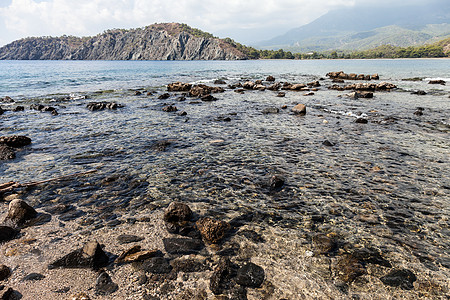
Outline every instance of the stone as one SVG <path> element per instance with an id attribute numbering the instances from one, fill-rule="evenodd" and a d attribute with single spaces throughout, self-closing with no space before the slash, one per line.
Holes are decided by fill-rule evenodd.
<path id="1" fill-rule="evenodd" d="M 187 112 L 186 111 L 182 111 L 178 113 L 178 116 L 186 116 L 187 114 Z"/>
<path id="2" fill-rule="evenodd" d="M 123 106 L 123 105 L 115 103 L 116 102 L 89 102 L 86 107 L 91 111 L 96 111 L 108 109 L 111 110 L 115 110 L 118 108 L 122 108 Z"/>
<path id="3" fill-rule="evenodd" d="M 179 202 L 171 202 L 165 211 L 163 217 L 164 221 L 169 222 L 175 222 L 190 221 L 193 215 L 192 211 L 189 206 L 183 203 Z"/>
<path id="4" fill-rule="evenodd" d="M 192 84 L 187 83 L 175 82 L 176 83 L 172 83 L 168 84 L 167 90 L 170 92 L 187 92 L 191 90 Z"/>
<path id="5" fill-rule="evenodd" d="M 284 185 L 285 184 L 285 180 L 282 176 L 278 175 L 272 175 L 269 180 L 269 185 L 270 189 L 275 190 L 281 190 L 281 189 Z"/>
<path id="6" fill-rule="evenodd" d="M 444 80 L 431 80 L 427 83 L 430 84 L 435 84 L 446 85 L 446 81 Z"/>
<path id="7" fill-rule="evenodd" d="M 16 151 L 14 148 L 10 147 L 0 144 L 0 160 L 8 160 L 16 158 Z"/>
<path id="8" fill-rule="evenodd" d="M 16 102 L 11 98 L 12 97 L 6 96 L 0 100 L 2 101 L 0 102 L 7 103 L 12 103 Z"/>
<path id="9" fill-rule="evenodd" d="M 320 82 L 318 81 L 314 81 L 306 84 L 308 85 L 306 86 L 313 87 L 317 87 L 321 86 Z"/>
<path id="10" fill-rule="evenodd" d="M 294 90 L 298 91 L 304 89 L 302 88 L 306 88 L 306 85 L 304 84 L 293 84 L 290 88 L 290 90 Z"/>
<path id="11" fill-rule="evenodd" d="M 414 113 L 414 115 L 421 116 L 423 115 L 423 110 L 416 110 Z"/>
<path id="12" fill-rule="evenodd" d="M 163 100 L 170 98 L 170 94 L 168 93 L 163 93 L 165 94 L 160 94 L 162 95 L 158 96 L 158 99 Z"/>
<path id="13" fill-rule="evenodd" d="M 421 95 L 427 95 L 427 93 L 426 92 L 422 90 L 417 90 L 419 91 L 415 91 L 410 94 Z"/>
<path id="14" fill-rule="evenodd" d="M 25 110 L 24 106 L 17 106 L 11 111 L 15 112 L 24 111 Z"/>
<path id="15" fill-rule="evenodd" d="M 9 203 L 9 207 L 7 215 L 5 219 L 5 224 L 11 224 L 14 226 L 21 226 L 25 224 L 25 222 L 30 220 L 36 217 L 37 213 L 35 209 L 28 205 L 25 201 L 18 199 L 14 199 Z"/>
<path id="16" fill-rule="evenodd" d="M 117 241 L 121 244 L 125 244 L 129 243 L 138 242 L 144 239 L 143 237 L 135 236 L 137 235 L 132 235 L 122 234 L 117 237 Z"/>
<path id="17" fill-rule="evenodd" d="M 8 278 L 11 274 L 11 270 L 5 265 L 0 265 L 0 281 L 2 281 Z"/>
<path id="18" fill-rule="evenodd" d="M 138 91 L 135 91 L 134 95 L 137 96 L 143 95 L 142 94 L 142 92 Z"/>
<path id="19" fill-rule="evenodd" d="M 80 292 L 82 293 L 73 294 L 75 295 L 70 296 L 69 300 L 91 300 L 91 299 L 86 293 Z"/>
<path id="20" fill-rule="evenodd" d="M 222 258 L 219 262 L 215 268 L 211 277 L 209 287 L 212 292 L 216 295 L 220 295 L 226 290 L 230 289 L 233 285 L 232 279 L 236 274 L 235 268 L 228 258 Z"/>
<path id="21" fill-rule="evenodd" d="M 164 256 L 162 252 L 158 250 L 149 250 L 141 251 L 141 247 L 139 246 L 135 246 L 125 251 L 116 259 L 117 263 L 129 263 L 134 262 L 141 261 L 154 257 L 159 257 Z"/>
<path id="22" fill-rule="evenodd" d="M 201 250 L 204 246 L 203 242 L 199 239 L 185 238 L 164 238 L 163 241 L 164 247 L 167 252 L 171 254 L 194 254 Z"/>
<path id="23" fill-rule="evenodd" d="M 368 120 L 364 118 L 360 117 L 358 117 L 355 121 L 355 123 L 362 124 L 367 124 L 368 122 Z"/>
<path id="24" fill-rule="evenodd" d="M 202 272 L 211 269 L 206 265 L 205 261 L 200 260 L 196 259 L 192 259 L 188 258 L 190 259 L 182 259 L 172 260 L 170 263 L 175 272 L 183 272 L 187 273 L 196 272 Z"/>
<path id="25" fill-rule="evenodd" d="M 305 115 L 306 113 L 306 106 L 303 104 L 298 104 L 294 106 L 291 111 L 295 114 L 300 115 Z"/>
<path id="26" fill-rule="evenodd" d="M 373 80 L 379 80 L 379 75 L 378 74 L 374 74 L 370 76 L 370 79 Z"/>
<path id="27" fill-rule="evenodd" d="M 118 290 L 118 285 L 112 281 L 112 280 L 108 273 L 104 271 L 102 271 L 97 278 L 95 288 L 96 293 L 100 295 L 109 295 L 113 293 Z"/>
<path id="28" fill-rule="evenodd" d="M 172 268 L 167 259 L 163 257 L 152 257 L 141 262 L 137 263 L 134 264 L 135 267 L 140 270 L 151 273 L 156 274 L 166 274 L 171 272 Z"/>
<path id="29" fill-rule="evenodd" d="M 335 239 L 325 234 L 316 234 L 312 239 L 314 251 L 317 254 L 328 254 L 337 250 L 337 243 Z"/>
<path id="30" fill-rule="evenodd" d="M 17 148 L 23 147 L 28 145 L 31 144 L 31 140 L 29 137 L 16 135 L 11 135 L 13 136 L 1 136 L 0 139 L 0 144 L 3 144 L 10 147 Z"/>
<path id="31" fill-rule="evenodd" d="M 279 113 L 279 109 L 275 107 L 269 107 L 262 110 L 263 115 L 264 114 L 274 114 Z"/>
<path id="32" fill-rule="evenodd" d="M 9 287 L 8 288 L 1 286 L 0 287 L 0 300 L 10 300 L 14 299 L 12 298 L 14 291 L 13 289 Z"/>
<path id="33" fill-rule="evenodd" d="M 167 112 L 176 112 L 178 110 L 176 106 L 168 105 L 166 107 L 165 105 L 162 109 L 162 111 Z"/>
<path id="34" fill-rule="evenodd" d="M 243 286 L 253 288 L 257 288 L 261 287 L 265 277 L 265 273 L 263 268 L 253 263 L 249 262 L 244 265 L 240 268 L 239 268 L 237 272 L 236 279 L 235 279 L 237 283 Z"/>
<path id="35" fill-rule="evenodd" d="M 8 241 L 12 239 L 17 235 L 18 231 L 13 228 L 8 226 L 0 225 L 0 242 Z"/>
<path id="36" fill-rule="evenodd" d="M 266 81 L 270 82 L 274 82 L 275 81 L 275 77 L 274 77 L 271 75 L 269 75 L 266 79 Z"/>
<path id="37" fill-rule="evenodd" d="M 312 92 L 307 93 L 303 94 L 303 96 L 311 96 L 315 94 Z"/>
<path id="38" fill-rule="evenodd" d="M 251 81 L 248 81 L 243 83 L 243 88 L 246 89 L 253 89 L 255 85 L 255 83 Z"/>
<path id="39" fill-rule="evenodd" d="M 214 84 L 221 85 L 227 84 L 225 80 L 221 79 L 218 79 L 214 81 Z"/>
<path id="40" fill-rule="evenodd" d="M 202 96 L 199 98 L 203 101 L 208 102 L 215 101 L 218 99 L 216 98 L 210 94 Z"/>
<path id="41" fill-rule="evenodd" d="M 86 243 L 84 247 L 76 250 L 68 254 L 48 265 L 48 269 L 61 268 L 90 268 L 95 270 L 106 266 L 109 262 L 109 258 L 102 249 L 100 245 L 95 240 L 90 242 Z"/>
<path id="42" fill-rule="evenodd" d="M 393 270 L 386 275 L 380 278 L 381 281 L 386 285 L 394 287 L 398 287 L 405 290 L 410 290 L 414 288 L 413 284 L 417 279 L 417 278 L 413 272 L 409 270 L 405 269 L 395 269 L 397 270 Z"/>
<path id="43" fill-rule="evenodd" d="M 22 281 L 37 281 L 41 280 L 45 278 L 45 276 L 39 273 L 31 273 L 27 275 L 23 278 L 22 277 Z"/>
<path id="44" fill-rule="evenodd" d="M 197 221 L 196 224 L 197 227 L 204 240 L 209 243 L 216 244 L 220 242 L 225 236 L 227 232 L 230 228 L 230 226 L 227 222 L 206 217 Z"/>
<path id="45" fill-rule="evenodd" d="M 335 144 L 329 141 L 330 140 L 325 140 L 322 144 L 325 146 L 330 147 L 334 146 Z"/>
<path id="46" fill-rule="evenodd" d="M 281 84 L 279 83 L 275 83 L 273 84 L 268 86 L 267 88 L 268 90 L 277 91 L 281 88 Z"/>
<path id="47" fill-rule="evenodd" d="M 335 269 L 336 274 L 339 279 L 348 284 L 354 281 L 358 277 L 365 274 L 366 270 L 359 260 L 352 256 L 347 254 L 339 258 L 336 264 Z"/>

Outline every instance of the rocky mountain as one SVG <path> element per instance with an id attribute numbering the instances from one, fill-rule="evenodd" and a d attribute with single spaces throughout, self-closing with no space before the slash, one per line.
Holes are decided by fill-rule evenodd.
<path id="1" fill-rule="evenodd" d="M 404 47 L 430 43 L 450 36 L 450 2 L 446 0 L 430 0 L 423 4 L 413 4 L 407 3 L 378 6 L 374 4 L 343 8 L 331 11 L 308 24 L 291 30 L 284 34 L 267 41 L 254 45 L 264 49 L 283 49 L 295 52 L 322 51 L 338 49 L 357 50 L 363 50 L 387 44 Z"/>
<path id="2" fill-rule="evenodd" d="M 0 59 L 5 60 L 239 60 L 248 58 L 233 45 L 223 40 L 214 37 L 210 34 L 188 26 L 184 24 L 172 23 L 164 23 L 151 25 L 144 28 L 126 30 L 122 29 L 109 30 L 96 36 L 81 38 L 69 36 L 28 38 L 19 40 L 0 48 Z"/>

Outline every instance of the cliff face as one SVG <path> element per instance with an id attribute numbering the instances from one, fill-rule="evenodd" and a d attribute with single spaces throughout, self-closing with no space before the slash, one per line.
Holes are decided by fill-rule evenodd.
<path id="1" fill-rule="evenodd" d="M 19 60 L 237 60 L 246 59 L 246 55 L 241 52 L 231 45 L 222 40 L 215 38 L 208 34 L 181 24 L 170 23 L 166 24 L 156 24 L 144 28 L 128 30 L 111 30 L 90 38 L 61 37 L 57 38 L 44 37 L 40 38 L 29 38 L 17 41 L 0 48 L 0 59 Z"/>

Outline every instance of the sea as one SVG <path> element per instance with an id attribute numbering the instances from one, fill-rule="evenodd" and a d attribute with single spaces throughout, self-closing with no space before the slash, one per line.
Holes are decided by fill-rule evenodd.
<path id="1" fill-rule="evenodd" d="M 23 135 L 31 137 L 32 145 L 19 149 L 14 160 L 0 161 L 0 183 L 11 181 L 22 183 L 41 181 L 68 175 L 67 179 L 41 184 L 22 192 L 22 198 L 39 210 L 45 210 L 59 204 L 71 208 L 59 212 L 61 221 L 79 222 L 81 231 L 115 227 L 148 211 L 163 209 L 172 201 L 185 202 L 197 210 L 198 215 L 224 220 L 232 224 L 236 237 L 244 229 L 258 234 L 258 243 L 241 250 L 265 268 L 275 299 L 448 299 L 450 284 L 450 59 L 381 59 L 377 60 L 277 60 L 221 61 L 0 61 L 0 99 L 9 95 L 15 103 L 0 102 L 4 112 L 0 117 L 0 136 Z M 380 78 L 376 83 L 385 81 L 397 85 L 396 89 L 375 92 L 373 98 L 351 98 L 346 95 L 351 92 L 327 89 L 334 84 L 325 74 L 333 71 L 362 74 L 378 74 Z M 278 97 L 275 91 L 246 90 L 241 94 L 228 86 L 248 81 L 265 80 L 271 74 L 277 82 L 304 83 L 319 81 L 319 88 L 307 96 L 307 91 L 286 91 L 285 97 Z M 163 99 L 168 83 L 178 82 L 223 87 L 225 92 L 213 94 L 215 101 L 204 101 L 175 92 Z M 409 285 L 381 279 L 397 270 L 408 270 L 415 276 Z M 89 102 L 116 102 L 120 107 L 112 110 L 91 111 L 87 107 Z M 58 111 L 57 115 L 30 109 L 33 104 L 52 106 Z M 294 115 L 290 110 L 299 103 L 306 105 L 306 115 Z M 168 104 L 177 107 L 177 112 L 162 111 Z M 443 80 L 446 84 L 429 84 L 429 80 Z M 24 106 L 25 111 L 13 111 L 16 106 Z M 217 79 L 225 80 L 226 84 L 214 84 Z M 70 175 L 91 171 L 95 172 L 79 176 Z M 367 123 L 357 123 L 356 119 L 366 119 Z"/>

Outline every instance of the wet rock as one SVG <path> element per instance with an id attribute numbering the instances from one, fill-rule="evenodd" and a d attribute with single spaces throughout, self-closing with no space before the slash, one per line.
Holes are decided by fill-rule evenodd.
<path id="1" fill-rule="evenodd" d="M 336 145 L 328 140 L 326 140 L 321 144 L 325 145 L 323 146 L 332 147 Z"/>
<path id="2" fill-rule="evenodd" d="M 374 75 L 370 75 L 370 79 L 373 80 L 379 80 L 379 75 L 377 74 L 372 74 Z"/>
<path id="3" fill-rule="evenodd" d="M 414 115 L 418 116 L 422 116 L 423 114 L 423 110 L 416 110 L 414 113 Z"/>
<path id="4" fill-rule="evenodd" d="M 368 120 L 364 118 L 360 117 L 358 117 L 355 121 L 355 123 L 362 124 L 367 124 L 368 122 Z"/>
<path id="5" fill-rule="evenodd" d="M 427 95 L 427 93 L 426 92 L 422 90 L 417 90 L 419 91 L 415 91 L 410 94 L 421 95 Z"/>
<path id="6" fill-rule="evenodd" d="M 339 258 L 336 264 L 335 269 L 336 274 L 339 279 L 348 284 L 354 281 L 358 277 L 365 274 L 366 270 L 359 260 L 351 255 L 344 255 Z"/>
<path id="7" fill-rule="evenodd" d="M 286 93 L 284 92 L 279 92 L 277 95 L 277 97 L 285 97 Z"/>
<path id="8" fill-rule="evenodd" d="M 156 141 L 151 144 L 150 149 L 160 152 L 162 152 L 166 151 L 169 146 L 172 145 L 173 141 L 171 140 L 158 140 L 160 141 Z"/>
<path id="9" fill-rule="evenodd" d="M 243 236 L 252 241 L 255 243 L 261 243 L 265 241 L 265 239 L 258 233 L 253 230 L 245 229 L 240 231 L 239 230 L 238 234 Z"/>
<path id="10" fill-rule="evenodd" d="M 1 102 L 6 103 L 13 103 L 15 102 L 11 97 L 7 96 L 3 98 L 2 97 Z"/>
<path id="11" fill-rule="evenodd" d="M 106 266 L 109 262 L 109 258 L 102 249 L 100 245 L 95 240 L 90 242 L 86 243 L 84 247 L 76 250 L 55 261 L 48 266 L 49 269 L 52 269 L 60 267 L 63 268 L 87 268 L 98 269 Z"/>
<path id="12" fill-rule="evenodd" d="M 112 280 L 108 273 L 104 271 L 102 271 L 97 278 L 95 288 L 96 293 L 100 295 L 109 295 L 113 293 L 118 290 L 118 285 L 112 281 Z"/>
<path id="13" fill-rule="evenodd" d="M 399 287 L 402 289 L 406 290 L 410 290 L 414 288 L 413 284 L 417 279 L 415 275 L 412 271 L 405 269 L 396 269 L 398 270 L 393 270 L 386 275 L 380 278 L 381 281 L 386 285 L 388 285 L 394 287 Z"/>
<path id="14" fill-rule="evenodd" d="M 11 275 L 11 271 L 10 271 L 9 267 L 8 267 L 5 265 L 0 265 L 0 281 L 2 281 L 6 279 Z"/>
<path id="15" fill-rule="evenodd" d="M 279 83 L 275 83 L 273 84 L 268 86 L 267 89 L 273 91 L 277 91 L 281 88 L 281 84 Z"/>
<path id="16" fill-rule="evenodd" d="M 430 84 L 435 84 L 446 85 L 446 81 L 444 80 L 431 80 L 427 83 Z"/>
<path id="17" fill-rule="evenodd" d="M 170 94 L 168 93 L 163 93 L 165 94 L 160 94 L 162 95 L 158 96 L 158 99 L 163 100 L 170 98 Z"/>
<path id="18" fill-rule="evenodd" d="M 1 106 L 0 108 L 0 114 L 1 116 L 4 112 L 3 108 Z"/>
<path id="19" fill-rule="evenodd" d="M 45 276 L 39 273 L 31 273 L 27 275 L 23 278 L 22 277 L 22 281 L 37 281 L 41 280 L 45 278 Z"/>
<path id="20" fill-rule="evenodd" d="M 91 111 L 96 111 L 108 109 L 111 110 L 115 110 L 118 108 L 122 108 L 123 106 L 123 105 L 115 103 L 116 102 L 89 102 L 86 107 Z"/>
<path id="21" fill-rule="evenodd" d="M 170 263 L 172 267 L 175 272 L 183 272 L 187 273 L 194 272 L 202 272 L 211 269 L 206 265 L 205 261 L 194 259 L 178 259 L 176 260 L 172 260 Z"/>
<path id="22" fill-rule="evenodd" d="M 305 115 L 306 113 L 306 106 L 303 104 L 298 104 L 294 106 L 291 111 L 295 114 L 300 115 Z"/>
<path id="23" fill-rule="evenodd" d="M 352 99 L 365 98 L 373 98 L 373 93 L 371 92 L 354 92 L 350 93 L 345 95 L 345 96 Z"/>
<path id="24" fill-rule="evenodd" d="M 164 247 L 167 252 L 171 254 L 192 254 L 196 253 L 201 250 L 204 246 L 203 242 L 199 239 L 185 238 L 164 238 L 163 241 Z"/>
<path id="25" fill-rule="evenodd" d="M 279 109 L 275 107 L 269 107 L 262 110 L 263 115 L 264 114 L 274 114 L 279 113 Z"/>
<path id="26" fill-rule="evenodd" d="M 338 249 L 337 248 L 337 243 L 336 239 L 325 234 L 318 234 L 312 237 L 314 238 L 312 239 L 314 251 L 317 254 L 327 254 L 333 252 Z"/>
<path id="27" fill-rule="evenodd" d="M 178 116 L 186 116 L 187 114 L 187 112 L 186 111 L 182 111 L 178 113 Z"/>
<path id="28" fill-rule="evenodd" d="M 274 77 L 271 75 L 269 75 L 266 79 L 266 81 L 270 82 L 274 82 L 275 81 L 275 77 Z"/>
<path id="29" fill-rule="evenodd" d="M 245 89 L 237 89 L 235 90 L 234 91 L 234 92 L 240 94 L 244 94 L 245 93 Z"/>
<path id="30" fill-rule="evenodd" d="M 255 83 L 251 81 L 248 81 L 243 83 L 243 88 L 246 89 L 253 89 L 255 85 Z"/>
<path id="31" fill-rule="evenodd" d="M 282 176 L 278 175 L 274 175 L 270 177 L 269 182 L 269 186 L 271 190 L 281 190 L 285 183 L 285 179 Z"/>
<path id="32" fill-rule="evenodd" d="M 226 84 L 226 81 L 222 79 L 218 79 L 214 81 L 214 84 L 221 85 Z"/>
<path id="33" fill-rule="evenodd" d="M 320 82 L 318 81 L 314 81 L 306 84 L 308 85 L 306 86 L 313 87 L 317 87 L 321 86 Z"/>
<path id="34" fill-rule="evenodd" d="M 283 105 L 282 104 L 281 109 L 287 109 L 289 107 L 287 105 Z"/>
<path id="35" fill-rule="evenodd" d="M 178 110 L 176 106 L 168 105 L 166 107 L 165 105 L 162 109 L 162 111 L 167 112 L 176 112 Z"/>
<path id="36" fill-rule="evenodd" d="M 2 144 L 7 146 L 9 147 L 18 148 L 23 147 L 28 145 L 32 142 L 30 138 L 25 136 L 11 135 L 13 136 L 1 136 L 0 139 L 0 145 Z"/>
<path id="37" fill-rule="evenodd" d="M 195 97 L 199 98 L 206 95 L 214 93 L 221 93 L 225 91 L 222 87 L 213 87 L 202 84 L 197 85 L 193 86 L 189 92 L 189 96 L 191 97 Z"/>
<path id="38" fill-rule="evenodd" d="M 190 221 L 193 215 L 192 211 L 189 206 L 183 203 L 179 202 L 171 202 L 165 211 L 163 217 L 164 221 L 169 222 L 173 222 Z"/>
<path id="39" fill-rule="evenodd" d="M 375 264 L 386 267 L 392 267 L 389 261 L 386 260 L 378 249 L 370 248 L 362 248 L 354 250 L 352 254 L 353 257 L 366 264 L 368 263 Z"/>
<path id="40" fill-rule="evenodd" d="M 117 241 L 121 244 L 125 244 L 129 243 L 138 242 L 144 239 L 145 238 L 134 235 L 122 234 L 117 237 Z"/>
<path id="41" fill-rule="evenodd" d="M 214 271 L 210 279 L 210 284 L 209 286 L 211 291 L 216 295 L 222 294 L 226 290 L 230 289 L 233 285 L 232 279 L 236 274 L 236 267 L 232 264 L 228 258 L 220 260 L 218 264 L 214 269 Z"/>
<path id="42" fill-rule="evenodd" d="M 17 106 L 11 111 L 16 112 L 24 111 L 25 110 L 24 106 Z"/>
<path id="43" fill-rule="evenodd" d="M 5 219 L 5 223 L 9 225 L 10 224 L 14 226 L 20 226 L 26 223 L 25 222 L 34 218 L 37 216 L 36 210 L 30 206 L 24 201 L 19 199 L 15 199 L 10 202 L 7 215 Z"/>
<path id="44" fill-rule="evenodd" d="M 30 110 L 36 110 L 41 111 L 44 107 L 44 105 L 40 104 L 34 104 L 30 105 Z"/>
<path id="45" fill-rule="evenodd" d="M 8 226 L 0 225 L 0 242 L 8 241 L 14 238 L 18 233 L 18 231 Z"/>
<path id="46" fill-rule="evenodd" d="M 312 92 L 307 93 L 303 94 L 303 96 L 311 96 L 315 94 Z"/>
<path id="47" fill-rule="evenodd" d="M 10 147 L 0 144 L 0 160 L 7 160 L 14 159 L 16 156 L 16 151 L 14 148 Z"/>
<path id="48" fill-rule="evenodd" d="M 302 88 L 306 88 L 306 85 L 304 84 L 293 84 L 290 88 L 290 90 L 298 91 L 304 89 Z"/>
<path id="49" fill-rule="evenodd" d="M 191 90 L 192 84 L 186 83 L 177 82 L 169 84 L 168 85 L 167 90 L 170 92 L 187 92 Z"/>
<path id="50" fill-rule="evenodd" d="M 14 291 L 13 289 L 9 287 L 9 288 L 2 286 L 0 286 L 0 299 L 3 300 L 13 300 L 12 295 L 13 297 Z"/>
<path id="51" fill-rule="evenodd" d="M 147 250 L 141 251 L 141 246 L 137 245 L 121 253 L 117 259 L 116 258 L 117 263 L 127 263 L 141 261 L 154 257 L 162 257 L 163 255 L 162 251 L 156 250 Z"/>
<path id="52" fill-rule="evenodd" d="M 138 91 L 135 91 L 134 95 L 137 96 L 143 95 L 142 94 L 142 92 Z"/>
<path id="53" fill-rule="evenodd" d="M 176 100 L 182 102 L 180 101 L 185 101 L 186 99 L 187 98 L 183 95 L 178 97 L 177 96 Z"/>
<path id="54" fill-rule="evenodd" d="M 206 217 L 196 222 L 197 227 L 204 240 L 210 243 L 215 244 L 220 242 L 225 236 L 227 232 L 230 228 L 230 226 L 227 222 Z"/>
<path id="55" fill-rule="evenodd" d="M 264 280 L 265 276 L 265 273 L 263 268 L 253 263 L 249 262 L 242 266 L 237 272 L 236 279 L 235 279 L 237 283 L 243 286 L 253 288 L 259 288 L 262 284 Z"/>
<path id="56" fill-rule="evenodd" d="M 210 94 L 207 95 L 201 96 L 200 100 L 201 99 L 203 101 L 208 102 L 215 101 L 218 99 L 216 98 Z"/>
<path id="57" fill-rule="evenodd" d="M 165 274 L 169 273 L 172 269 L 172 268 L 167 259 L 163 257 L 155 257 L 148 259 L 134 265 L 137 269 L 147 272 L 155 274 Z"/>

